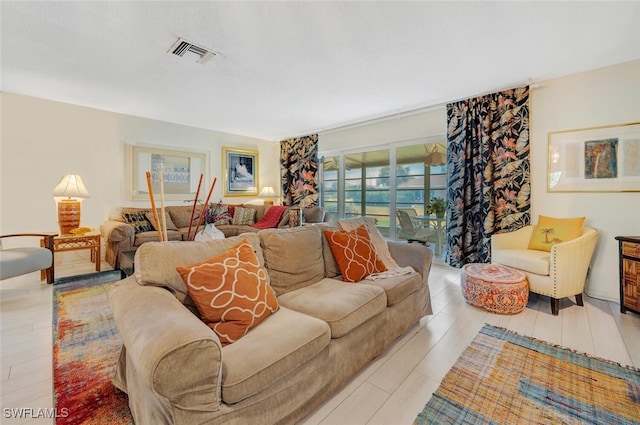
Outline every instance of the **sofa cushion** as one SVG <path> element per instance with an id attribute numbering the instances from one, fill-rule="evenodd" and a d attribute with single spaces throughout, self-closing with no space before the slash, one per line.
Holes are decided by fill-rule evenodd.
<path id="1" fill-rule="evenodd" d="M 187 289 L 180 275 L 176 270 L 176 267 L 205 260 L 213 256 L 217 255 L 238 244 L 243 238 L 248 240 L 257 256 L 261 266 L 264 266 L 264 259 L 257 235 L 253 234 L 246 234 L 241 238 L 237 237 L 208 241 L 158 242 L 152 242 L 141 245 L 136 252 L 135 259 L 135 276 L 138 283 L 142 285 L 162 286 L 170 289 L 183 303 L 187 293 Z"/>
<path id="2" fill-rule="evenodd" d="M 191 219 L 193 206 L 170 206 L 166 207 L 166 209 L 177 228 L 188 228 Z M 192 226 L 196 226 L 200 212 L 201 214 L 202 205 L 197 205 L 196 210 L 193 214 Z"/>
<path id="3" fill-rule="evenodd" d="M 322 255 L 322 236 L 319 228 L 311 226 L 293 228 L 275 229 L 266 229 L 258 232 L 267 270 L 271 280 L 271 285 L 279 296 L 288 292 L 317 282 L 324 278 L 324 265 Z"/>
<path id="4" fill-rule="evenodd" d="M 383 262 L 387 269 L 391 269 L 398 268 L 398 265 L 389 252 L 387 244 L 380 232 L 376 226 L 375 218 L 371 217 L 359 217 L 355 218 L 338 220 L 338 225 L 345 230 L 352 230 L 362 225 L 364 225 L 368 231 L 372 242 L 376 249 L 377 254 L 381 261 Z"/>
<path id="5" fill-rule="evenodd" d="M 263 204 L 246 204 L 242 205 L 243 208 L 247 208 L 255 210 L 254 222 L 258 221 L 263 217 L 270 206 L 267 206 Z"/>
<path id="6" fill-rule="evenodd" d="M 523 271 L 545 276 L 550 275 L 550 253 L 545 251 L 522 249 L 497 249 L 492 251 L 492 262 L 515 268 Z"/>
<path id="7" fill-rule="evenodd" d="M 168 211 L 165 211 L 165 216 L 166 226 L 167 230 L 179 230 L 173 222 L 170 215 L 169 215 Z M 154 215 L 152 211 L 148 211 L 145 213 L 145 217 L 152 227 L 152 230 L 156 230 L 158 229 L 155 224 L 155 220 Z M 158 219 L 160 222 L 158 227 L 162 228 L 162 220 L 161 211 L 158 211 Z"/>
<path id="8" fill-rule="evenodd" d="M 380 286 L 361 284 L 349 284 L 335 279 L 325 278 L 314 284 L 287 293 L 278 297 L 280 305 L 288 308 L 323 320 L 328 323 L 331 329 L 332 338 L 338 338 L 385 310 L 387 303 L 385 292 Z"/>
<path id="9" fill-rule="evenodd" d="M 417 291 L 422 286 L 422 278 L 420 274 L 415 271 L 409 274 L 384 278 L 373 281 L 367 280 L 362 281 L 362 284 L 370 284 L 382 288 L 385 292 L 387 300 L 387 305 L 391 306 L 396 304 L 404 299 L 409 295 Z"/>
<path id="10" fill-rule="evenodd" d="M 302 208 L 303 223 L 319 223 L 324 221 L 325 212 L 323 207 L 314 206 L 316 207 L 310 207 Z"/>
<path id="11" fill-rule="evenodd" d="M 251 208 L 238 207 L 235 208 L 232 222 L 233 225 L 249 225 L 255 223 L 256 210 Z"/>
<path id="12" fill-rule="evenodd" d="M 233 218 L 233 216 L 229 213 L 227 205 L 220 202 L 211 207 L 210 215 L 213 221 L 213 224 L 217 226 L 230 224 Z"/>
<path id="13" fill-rule="evenodd" d="M 274 292 L 267 282 L 266 274 L 248 241 L 244 239 L 241 243 L 216 256 L 198 263 L 176 267 L 187 287 L 189 295 L 196 305 L 203 321 L 217 334 L 223 346 L 235 342 L 279 308 Z"/>
<path id="14" fill-rule="evenodd" d="M 336 260 L 332 253 L 330 245 L 324 233 L 324 230 L 329 230 L 334 231 L 342 229 L 335 224 L 337 223 L 321 223 L 316 225 L 322 229 L 323 258 L 325 270 L 325 277 L 333 278 L 334 277 L 340 276 L 340 270 Z"/>
<path id="15" fill-rule="evenodd" d="M 324 230 L 324 234 L 328 241 L 332 252 L 335 258 L 344 281 L 349 282 L 357 282 L 374 273 L 382 272 L 386 270 L 385 266 L 378 257 L 375 249 L 369 237 L 369 233 L 364 226 L 360 226 L 352 231 L 340 230 L 336 231 Z"/>
<path id="16" fill-rule="evenodd" d="M 147 220 L 146 215 L 147 210 L 141 210 L 139 211 L 135 211 L 123 212 L 124 221 L 133 227 L 136 234 L 150 231 L 155 229 L 151 225 L 151 223 Z"/>
<path id="17" fill-rule="evenodd" d="M 147 242 L 157 242 L 159 239 L 157 230 L 148 231 L 135 234 L 134 242 L 134 246 L 139 246 Z M 171 230 L 167 230 L 167 237 L 169 241 L 181 241 L 183 238 L 181 233 L 177 231 Z"/>
<path id="18" fill-rule="evenodd" d="M 298 368 L 325 350 L 331 339 L 329 326 L 323 321 L 282 307 L 270 316 L 257 327 L 235 343 L 223 347 L 223 366 L 222 400 L 228 404 L 233 404 L 259 393 L 280 379 L 291 379 L 286 376 L 296 374 Z"/>
<path id="19" fill-rule="evenodd" d="M 550 252 L 553 245 L 574 239 L 582 235 L 583 225 L 586 217 L 566 218 L 555 218 L 539 215 L 538 223 L 534 228 L 529 242 L 528 249 L 541 250 Z"/>

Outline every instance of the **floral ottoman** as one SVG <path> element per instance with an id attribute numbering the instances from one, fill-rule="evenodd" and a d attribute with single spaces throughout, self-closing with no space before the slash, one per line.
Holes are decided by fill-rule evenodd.
<path id="1" fill-rule="evenodd" d="M 512 268 L 496 264 L 486 264 L 472 263 L 463 266 L 461 276 L 461 287 L 463 296 L 468 303 L 482 308 L 491 312 L 503 314 L 516 314 L 524 310 L 528 302 L 529 288 L 528 282 L 525 274 Z"/>

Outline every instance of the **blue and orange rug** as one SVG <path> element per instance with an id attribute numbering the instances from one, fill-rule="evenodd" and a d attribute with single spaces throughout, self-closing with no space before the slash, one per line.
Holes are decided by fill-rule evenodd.
<path id="1" fill-rule="evenodd" d="M 640 371 L 604 360 L 595 358 L 508 331 L 485 324 L 445 377 L 440 386 L 415 421 L 414 425 L 437 424 L 610 424 L 640 425 Z"/>
<path id="2" fill-rule="evenodd" d="M 114 282 L 120 280 L 120 271 L 112 271 L 56 280 L 53 291 L 53 309 L 54 343 L 53 352 L 54 382 L 54 404 L 57 413 L 56 424 L 99 424 L 122 425 L 133 423 L 126 394 L 114 387 L 111 380 L 114 374 L 122 344 L 122 340 L 113 319 L 107 297 L 108 292 Z"/>

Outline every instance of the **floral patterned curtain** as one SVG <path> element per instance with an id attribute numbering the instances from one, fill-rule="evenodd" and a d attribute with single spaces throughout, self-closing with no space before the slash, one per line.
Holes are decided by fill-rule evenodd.
<path id="1" fill-rule="evenodd" d="M 280 159 L 281 179 L 283 198 L 283 205 L 292 206 L 308 207 L 317 205 L 318 201 L 318 135 L 315 134 L 307 136 L 286 140 L 280 142 L 280 150 L 281 154 Z"/>
<path id="2" fill-rule="evenodd" d="M 446 262 L 455 267 L 461 267 L 465 264 L 474 262 L 485 263 L 490 262 L 490 240 L 494 233 L 516 230 L 530 223 L 530 190 L 528 86 L 447 104 L 448 145 L 447 154 L 447 247 Z"/>

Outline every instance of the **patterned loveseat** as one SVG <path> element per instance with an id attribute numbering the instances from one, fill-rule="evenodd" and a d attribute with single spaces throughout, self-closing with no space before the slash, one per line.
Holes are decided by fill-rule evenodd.
<path id="1" fill-rule="evenodd" d="M 127 251 L 136 251 L 144 242 L 158 241 L 158 233 L 154 226 L 154 221 L 150 208 L 122 207 L 111 211 L 107 220 L 100 227 L 101 235 L 105 245 L 105 260 L 116 269 L 120 267 L 120 253 Z M 226 237 L 236 236 L 242 233 L 258 231 L 262 228 L 252 226 L 263 218 L 271 206 L 247 204 L 241 205 L 219 204 L 211 204 L 211 211 L 215 211 L 221 216 L 215 222 L 216 228 L 223 232 Z M 188 241 L 189 223 L 193 206 L 168 206 L 165 208 L 167 227 L 167 240 L 172 241 Z M 303 222 L 314 223 L 329 221 L 329 215 L 325 213 L 322 207 L 302 208 Z M 289 227 L 289 213 L 285 210 L 281 218 L 275 227 Z M 192 237 L 197 223 L 197 213 L 192 224 Z"/>

